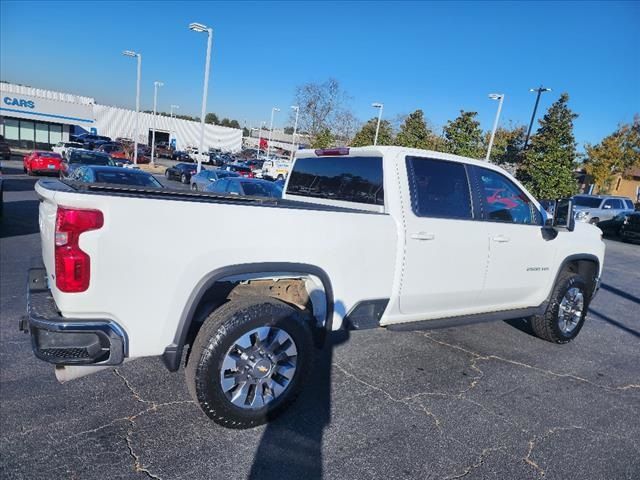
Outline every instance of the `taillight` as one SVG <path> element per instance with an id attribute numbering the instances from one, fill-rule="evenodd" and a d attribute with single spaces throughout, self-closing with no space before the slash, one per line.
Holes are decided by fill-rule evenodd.
<path id="1" fill-rule="evenodd" d="M 69 293 L 86 291 L 90 281 L 90 257 L 79 246 L 79 238 L 82 233 L 93 230 L 99 229 L 103 226 L 104 220 L 102 212 L 98 210 L 68 208 L 59 206 L 57 210 L 55 234 L 55 263 L 56 285 L 59 290 Z"/>

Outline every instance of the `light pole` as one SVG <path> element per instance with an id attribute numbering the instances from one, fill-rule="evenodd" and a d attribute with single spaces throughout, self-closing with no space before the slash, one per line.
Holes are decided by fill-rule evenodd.
<path id="1" fill-rule="evenodd" d="M 152 135 L 151 158 L 151 165 L 155 167 L 154 157 L 155 159 L 155 138 L 156 128 L 157 106 L 157 96 L 158 88 L 164 86 L 163 82 L 158 81 L 154 81 L 154 96 L 153 119 Z"/>
<path id="2" fill-rule="evenodd" d="M 135 120 L 134 143 L 134 164 L 137 164 L 138 150 L 138 129 L 139 121 L 140 99 L 141 68 L 141 54 L 133 51 L 128 50 L 122 52 L 122 54 L 129 57 L 133 57 L 137 58 L 137 70 L 136 93 L 136 113 Z"/>
<path id="3" fill-rule="evenodd" d="M 379 131 L 381 120 L 383 109 L 383 104 L 381 103 L 374 103 L 373 102 L 372 107 L 379 109 L 377 124 L 374 140 L 374 146 L 377 145 L 377 142 Z"/>
<path id="4" fill-rule="evenodd" d="M 280 109 L 276 107 L 272 107 L 271 116 L 270 126 L 268 144 L 267 154 L 267 158 L 271 157 L 270 156 L 270 152 L 272 136 L 273 124 L 274 116 L 274 112 L 278 111 L 279 113 Z"/>
<path id="5" fill-rule="evenodd" d="M 490 155 L 494 139 L 498 124 L 502 106 L 504 98 L 504 94 L 497 94 L 489 94 L 489 98 L 495 100 L 499 100 L 499 103 L 490 138 L 487 152 L 485 160 L 488 162 L 490 158 Z"/>
<path id="6" fill-rule="evenodd" d="M 199 143 L 197 173 L 201 172 L 202 159 L 204 147 L 205 117 L 208 87 L 210 64 L 210 60 L 212 44 L 213 29 L 199 23 L 189 23 L 189 29 L 196 32 L 207 32 L 208 36 L 204 80 L 202 103 L 201 110 L 201 124 L 200 139 Z"/>
<path id="7" fill-rule="evenodd" d="M 537 92 L 537 96 L 529 127 L 527 133 L 524 145 L 523 150 L 526 150 L 530 136 L 535 117 L 540 99 L 541 93 L 551 91 L 551 89 L 541 86 L 536 89 L 530 89 L 531 92 Z"/>
<path id="8" fill-rule="evenodd" d="M 169 147 L 171 147 L 171 137 L 174 131 L 174 117 L 173 110 L 176 109 L 180 109 L 179 105 L 170 105 L 170 122 L 171 120 L 170 132 Z M 176 148 L 177 146 L 177 139 L 173 138 L 176 140 Z"/>
<path id="9" fill-rule="evenodd" d="M 258 132 L 257 151 L 257 158 L 259 158 L 261 149 L 260 144 L 262 130 L 265 125 L 266 125 L 266 121 L 261 121 L 259 127 Z"/>
<path id="10" fill-rule="evenodd" d="M 299 106 L 291 106 L 290 108 L 296 111 L 294 127 L 292 138 L 292 149 L 290 157 L 291 162 L 293 160 L 293 156 L 296 150 L 297 150 L 296 145 L 296 141 L 295 143 L 296 137 L 299 113 Z"/>

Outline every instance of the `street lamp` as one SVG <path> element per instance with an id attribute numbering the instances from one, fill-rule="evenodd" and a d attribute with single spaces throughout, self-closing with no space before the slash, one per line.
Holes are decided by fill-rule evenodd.
<path id="1" fill-rule="evenodd" d="M 137 58 L 137 71 L 136 94 L 136 111 L 135 120 L 134 143 L 134 164 L 137 164 L 138 148 L 138 130 L 139 120 L 140 98 L 141 67 L 141 54 L 130 50 L 126 50 L 121 53 L 126 56 Z"/>
<path id="2" fill-rule="evenodd" d="M 297 150 L 296 146 L 297 146 L 295 142 L 296 138 L 297 129 L 299 113 L 299 106 L 293 106 L 289 107 L 294 110 L 295 110 L 296 113 L 295 117 L 294 128 L 292 137 L 292 141 L 293 147 L 291 152 L 290 159 L 292 162 L 295 150 Z"/>
<path id="3" fill-rule="evenodd" d="M 374 146 L 377 145 L 377 141 L 378 137 L 382 114 L 383 110 L 383 104 L 381 103 L 373 103 L 371 106 L 375 108 L 379 109 L 377 124 L 374 140 Z"/>
<path id="4" fill-rule="evenodd" d="M 535 103 L 530 123 L 527 133 L 524 145 L 523 150 L 526 150 L 530 136 L 535 117 L 540 99 L 541 93 L 551 91 L 551 88 L 548 88 L 541 86 L 536 89 L 530 89 L 530 92 L 537 92 L 536 102 Z"/>
<path id="5" fill-rule="evenodd" d="M 488 162 L 490 158 L 490 155 L 494 139 L 498 124 L 502 106 L 505 94 L 497 94 L 489 94 L 489 98 L 493 100 L 499 100 L 499 103 L 490 138 L 487 152 L 485 160 Z"/>
<path id="6" fill-rule="evenodd" d="M 273 124 L 274 116 L 274 112 L 278 111 L 279 113 L 280 109 L 276 107 L 272 107 L 271 116 L 270 126 L 268 144 L 267 154 L 267 158 L 271 157 L 270 156 L 271 141 L 272 137 Z"/>
<path id="7" fill-rule="evenodd" d="M 205 117 L 209 76 L 211 51 L 212 45 L 213 29 L 199 23 L 189 23 L 189 29 L 200 33 L 207 32 L 208 36 L 204 80 L 201 113 L 201 125 L 197 171 L 199 173 L 202 167 L 202 158 L 204 147 Z"/>
<path id="8" fill-rule="evenodd" d="M 179 105 L 170 105 L 170 120 L 171 118 L 170 135 L 169 144 L 171 147 L 171 137 L 174 131 L 175 131 L 174 126 L 174 117 L 173 109 L 180 109 Z M 176 147 L 177 145 L 177 139 L 173 139 L 176 140 Z"/>
<path id="9" fill-rule="evenodd" d="M 154 93 L 153 116 L 152 138 L 151 155 L 151 165 L 155 167 L 154 157 L 155 159 L 155 138 L 156 128 L 157 106 L 157 96 L 158 88 L 164 86 L 163 82 L 158 81 L 154 81 Z"/>

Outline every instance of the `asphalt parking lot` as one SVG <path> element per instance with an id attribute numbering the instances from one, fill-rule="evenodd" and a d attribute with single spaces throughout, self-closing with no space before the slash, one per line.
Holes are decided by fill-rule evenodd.
<path id="1" fill-rule="evenodd" d="M 3 162 L 5 210 L 0 226 L 0 472 L 3 479 L 61 478 L 78 479 L 119 478 L 187 479 L 359 479 L 363 478 L 506 479 L 640 479 L 640 246 L 608 240 L 602 289 L 592 305 L 586 325 L 575 342 L 560 347 L 532 337 L 524 321 L 490 323 L 431 331 L 399 333 L 375 330 L 335 335 L 326 350 L 318 354 L 313 380 L 290 411 L 271 424 L 248 431 L 226 430 L 209 421 L 189 398 L 182 372 L 168 373 L 158 358 L 142 359 L 61 385 L 56 382 L 51 366 L 33 357 L 28 336 L 18 331 L 18 321 L 25 311 L 26 270 L 40 249 L 34 179 L 23 175 L 19 161 Z"/>

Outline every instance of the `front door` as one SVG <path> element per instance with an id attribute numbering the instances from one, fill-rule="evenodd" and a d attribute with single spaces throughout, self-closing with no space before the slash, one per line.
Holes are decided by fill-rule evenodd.
<path id="1" fill-rule="evenodd" d="M 467 167 L 464 163 L 428 158 L 408 156 L 405 161 L 410 188 L 410 208 L 406 207 L 406 245 L 399 305 L 402 314 L 412 316 L 411 320 L 439 318 L 480 312 L 478 305 L 487 268 L 488 244 L 486 225 L 475 219 Z"/>
<path id="2" fill-rule="evenodd" d="M 483 202 L 484 220 L 489 238 L 489 263 L 486 280 L 480 303 L 486 310 L 504 310 L 538 306 L 546 297 L 551 280 L 552 270 L 555 254 L 555 243 L 551 235 L 545 234 L 542 228 L 543 222 L 542 214 L 528 196 L 512 181 L 504 175 L 494 170 L 478 167 L 473 167 L 481 202 Z"/>

